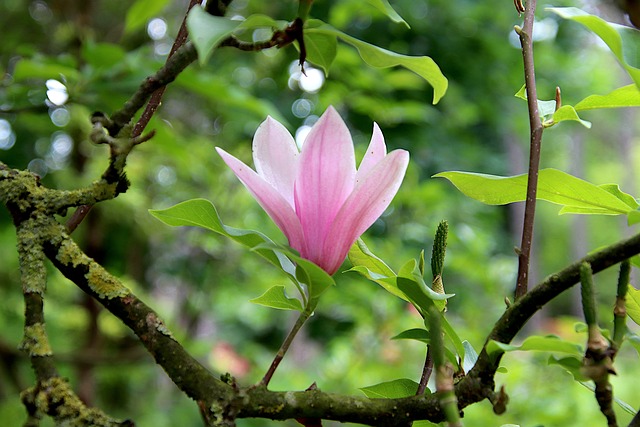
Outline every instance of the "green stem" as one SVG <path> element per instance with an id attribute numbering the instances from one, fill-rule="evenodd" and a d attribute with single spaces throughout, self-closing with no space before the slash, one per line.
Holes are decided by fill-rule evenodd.
<path id="1" fill-rule="evenodd" d="M 301 313 L 291 330 L 283 342 L 268 370 L 259 384 L 259 385 L 267 387 L 277 368 L 283 359 L 297 333 L 312 314 L 317 305 L 318 299 L 312 299 Z"/>
<path id="2" fill-rule="evenodd" d="M 616 303 L 614 309 L 614 320 L 613 345 L 616 350 L 619 348 L 622 343 L 626 330 L 626 311 L 625 300 L 629 282 L 630 272 L 630 261 L 627 259 L 621 263 L 617 289 Z"/>
<path id="3" fill-rule="evenodd" d="M 583 310 L 585 321 L 590 331 L 591 336 L 591 329 L 595 327 L 597 328 L 597 313 L 595 305 L 595 299 L 593 289 L 593 285 L 592 270 L 589 264 L 585 262 L 580 267 L 581 290 Z"/>
<path id="4" fill-rule="evenodd" d="M 433 361 L 435 366 L 436 384 L 436 390 L 439 396 L 439 402 L 449 427 L 458 427 L 462 426 L 460 419 L 457 399 L 455 393 L 453 378 L 453 369 L 446 359 L 444 351 L 444 340 L 441 322 L 441 313 L 433 303 L 429 308 L 430 349 L 433 350 Z"/>

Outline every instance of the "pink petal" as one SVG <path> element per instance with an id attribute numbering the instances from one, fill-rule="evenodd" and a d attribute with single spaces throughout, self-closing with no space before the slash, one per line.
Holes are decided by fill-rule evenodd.
<path id="1" fill-rule="evenodd" d="M 293 209 L 294 206 L 294 182 L 297 172 L 299 152 L 292 136 L 282 124 L 270 117 L 265 120 L 258 128 L 253 138 L 253 156 L 256 172 L 275 188 L 287 201 Z"/>
<path id="2" fill-rule="evenodd" d="M 335 273 L 344 260 L 350 248 L 359 236 L 366 231 L 386 209 L 397 192 L 405 174 L 409 159 L 409 153 L 404 150 L 394 150 L 375 166 L 357 185 L 338 213 L 324 243 L 320 266 L 330 274 Z"/>
<path id="3" fill-rule="evenodd" d="M 367 175 L 372 168 L 386 156 L 386 146 L 383 135 L 378 125 L 374 121 L 373 128 L 373 134 L 369 145 L 356 174 L 356 184 L 366 175 Z"/>
<path id="4" fill-rule="evenodd" d="M 290 246 L 299 251 L 301 255 L 306 253 L 306 248 L 300 222 L 293 209 L 282 195 L 269 183 L 244 163 L 220 148 L 216 147 L 217 152 L 245 186 L 256 200 L 283 232 L 288 239 Z"/>
<path id="5" fill-rule="evenodd" d="M 333 107 L 329 108 L 312 128 L 305 142 L 301 151 L 298 175 L 295 185 L 295 202 L 296 212 L 301 222 L 308 251 L 308 258 L 315 262 L 321 256 L 323 241 L 335 216 L 353 189 L 355 177 L 355 158 L 353 145 L 350 133 L 344 122 Z"/>

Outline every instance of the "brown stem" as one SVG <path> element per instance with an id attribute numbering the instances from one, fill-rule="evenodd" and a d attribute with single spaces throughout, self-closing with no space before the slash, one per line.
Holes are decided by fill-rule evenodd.
<path id="1" fill-rule="evenodd" d="M 515 296 L 516 300 L 526 294 L 528 287 L 528 276 L 534 223 L 541 144 L 543 128 L 538 111 L 533 46 L 532 37 L 536 4 L 536 0 L 529 0 L 526 4 L 523 29 L 517 29 L 522 47 L 525 80 L 530 126 L 530 151 L 527 189 L 522 237 L 519 253 L 518 274 Z"/>
<path id="2" fill-rule="evenodd" d="M 275 371 L 283 359 L 293 340 L 301 328 L 313 312 L 314 307 L 307 307 L 300 315 L 289 333 L 283 342 L 269 368 L 262 379 L 258 384 L 267 387 Z"/>
<path id="3" fill-rule="evenodd" d="M 416 394 L 417 395 L 425 394 L 424 393 L 433 370 L 433 364 L 432 349 L 430 345 L 427 347 L 427 351 L 424 365 L 419 385 Z"/>
<path id="4" fill-rule="evenodd" d="M 133 129 L 131 137 L 135 138 L 141 135 L 144 130 L 159 107 L 166 88 L 165 84 L 154 91 L 149 100 L 143 113 Z M 189 12 L 195 5 L 200 4 L 200 0 L 191 0 L 184 17 L 180 28 L 167 58 L 167 63 L 173 56 L 177 50 L 185 44 L 188 36 L 188 32 L 186 26 L 186 20 Z M 67 223 L 67 232 L 72 233 L 87 215 L 92 207 L 91 205 L 83 205 L 78 208 Z"/>

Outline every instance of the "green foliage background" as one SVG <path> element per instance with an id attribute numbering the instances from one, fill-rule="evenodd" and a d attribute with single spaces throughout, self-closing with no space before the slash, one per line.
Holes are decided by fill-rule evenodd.
<path id="1" fill-rule="evenodd" d="M 368 245 L 395 269 L 431 245 L 436 225 L 445 218 L 451 226 L 444 278 L 446 291 L 454 294 L 446 314 L 461 336 L 478 350 L 515 284 L 518 207 L 484 206 L 459 194 L 448 182 L 429 178 L 442 170 L 464 170 L 501 175 L 524 173 L 528 143 L 528 122 L 525 102 L 513 96 L 523 84 L 522 58 L 511 29 L 521 21 L 509 1 L 398 0 L 391 3 L 412 28 L 391 22 L 382 13 L 358 0 L 314 1 L 312 15 L 355 37 L 396 52 L 433 57 L 449 80 L 449 91 L 438 105 L 431 105 L 432 89 L 416 75 L 404 69 L 373 69 L 364 65 L 353 48 L 342 44 L 320 92 L 305 92 L 298 84 L 297 50 L 291 48 L 254 53 L 219 48 L 206 66 L 191 65 L 168 90 L 161 109 L 149 126 L 158 135 L 135 150 L 127 162 L 132 188 L 116 200 L 96 206 L 74 235 L 84 249 L 163 315 L 177 337 L 213 370 L 235 374 L 243 385 L 258 382 L 295 317 L 291 313 L 272 310 L 247 302 L 275 284 L 286 284 L 286 279 L 260 258 L 221 236 L 194 229 L 165 227 L 146 212 L 202 196 L 214 201 L 227 225 L 260 230 L 283 244 L 285 239 L 213 151 L 217 145 L 249 162 L 252 133 L 268 113 L 294 131 L 332 105 L 339 109 L 353 133 L 357 151 L 362 153 L 370 137 L 372 120 L 380 124 L 390 150 L 401 147 L 410 150 L 413 160 L 391 209 L 364 235 Z M 46 172 L 42 183 L 57 188 L 76 188 L 97 179 L 108 161 L 106 147 L 92 145 L 88 139 L 90 113 L 116 111 L 144 78 L 161 66 L 185 9 L 185 2 L 4 1 L 0 5 L 2 83 L 0 87 L 0 122 L 15 137 L 15 144 L 0 152 L 0 159 L 12 167 Z M 337 287 L 328 291 L 270 384 L 273 389 L 304 389 L 315 381 L 322 390 L 360 394 L 358 388 L 402 377 L 419 380 L 425 349 L 419 342 L 389 340 L 404 329 L 420 326 L 420 319 L 406 304 L 352 273 L 336 274 Z M 84 399 L 119 417 L 134 419 L 140 426 L 201 425 L 196 407 L 175 388 L 136 342 L 132 334 L 52 269 L 45 304 L 51 342 L 64 372 Z M 508 373 L 496 377 L 511 396 L 507 414 L 497 419 L 487 402 L 465 410 L 467 425 L 519 425 L 583 426 L 600 417 L 593 394 L 558 368 L 545 366 L 549 354 L 515 352 L 504 358 Z M 594 125 L 590 132 L 571 122 L 557 126 L 544 135 L 542 167 L 555 167 L 598 184 L 616 182 L 629 194 L 638 194 L 636 169 L 640 163 L 635 110 L 583 113 Z M 540 98 L 552 99 L 557 84 L 569 103 L 622 86 L 628 80 L 612 58 L 585 30 L 539 8 L 536 54 Z M 17 394 L 34 381 L 26 358 L 16 350 L 22 335 L 22 301 L 13 227 L 6 211 L 0 210 L 0 419 L 17 426 L 25 417 Z M 596 248 L 632 232 L 617 218 L 557 217 L 557 207 L 539 204 L 532 283 Z M 531 322 L 529 333 L 554 333 L 582 344 L 587 338 L 573 331 L 579 306 L 574 295 L 567 295 Z M 639 372 L 634 351 L 624 347 L 619 359 L 619 378 L 613 379 L 616 395 L 637 409 L 640 405 L 633 379 Z M 297 2 L 255 2 L 235 0 L 228 16 L 262 13 L 284 21 L 295 18 Z M 610 321 L 616 277 L 610 272 L 597 277 L 603 324 Z M 70 95 L 61 112 L 47 103 L 47 79 L 62 81 Z M 578 6 L 614 20 L 617 14 L 605 3 L 558 1 L 553 6 Z M 148 19 L 157 17 L 168 25 L 167 35 L 154 42 L 147 33 Z M 240 420 L 241 426 L 267 426 L 267 421 Z M 271 33 L 257 31 L 246 38 L 266 39 Z M 163 6 L 147 17 L 150 3 Z M 55 113 L 63 116 L 63 125 L 54 125 Z M 619 410 L 622 423 L 630 417 Z"/>

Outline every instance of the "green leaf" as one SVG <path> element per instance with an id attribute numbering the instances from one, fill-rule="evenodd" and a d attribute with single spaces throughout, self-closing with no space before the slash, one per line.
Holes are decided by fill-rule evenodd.
<path id="1" fill-rule="evenodd" d="M 591 128 L 592 125 L 591 122 L 581 119 L 578 114 L 576 110 L 573 106 L 568 105 L 564 105 L 554 112 L 552 118 L 554 124 L 564 121 L 576 121 L 578 122 L 587 128 Z"/>
<path id="2" fill-rule="evenodd" d="M 348 254 L 348 258 L 354 266 L 361 266 L 366 267 L 369 271 L 386 277 L 395 276 L 395 272 L 381 259 L 372 253 L 365 243 L 361 238 L 358 238 L 355 244 L 351 248 Z"/>
<path id="3" fill-rule="evenodd" d="M 555 169 L 544 169 L 539 172 L 538 190 L 537 198 L 556 204 L 571 207 L 567 212 L 587 214 L 602 214 L 613 215 L 626 214 L 635 209 L 627 204 L 627 196 L 623 200 L 605 189 Z M 524 201 L 526 196 L 527 174 L 510 177 L 503 177 L 483 174 L 453 171 L 455 172 L 443 172 L 433 176 L 446 178 L 464 194 L 483 203 L 491 205 L 501 205 L 516 202 Z"/>
<path id="4" fill-rule="evenodd" d="M 381 383 L 374 385 L 361 388 L 359 389 L 369 398 L 385 398 L 390 399 L 407 397 L 415 395 L 418 389 L 419 384 L 412 380 L 408 379 L 398 379 Z"/>
<path id="5" fill-rule="evenodd" d="M 425 329 L 419 328 L 412 329 L 406 330 L 395 336 L 390 339 L 392 340 L 401 339 L 405 339 L 418 341 L 424 344 L 429 344 L 430 340 L 429 331 Z M 457 352 L 455 352 L 445 347 L 445 353 L 446 357 L 450 360 L 452 364 L 457 365 L 458 361 L 456 357 Z M 460 357 L 466 358 L 466 352 Z M 462 347 L 466 349 L 466 347 L 463 342 Z M 474 350 L 475 357 L 477 358 L 477 355 Z M 450 329 L 450 325 L 447 322 L 447 324 Z M 452 339 L 448 340 L 453 343 Z M 443 320 L 447 321 L 446 320 L 443 316 Z"/>
<path id="6" fill-rule="evenodd" d="M 501 352 L 524 351 L 542 351 L 569 354 L 580 359 L 584 353 L 582 346 L 562 339 L 556 336 L 551 335 L 547 336 L 533 336 L 526 338 L 520 346 L 502 343 L 492 340 L 487 345 L 487 353 L 492 356 Z"/>
<path id="7" fill-rule="evenodd" d="M 574 108 L 579 111 L 607 108 L 635 107 L 640 106 L 640 90 L 637 85 L 632 84 L 614 90 L 606 95 L 592 95 L 587 97 L 575 105 Z"/>
<path id="8" fill-rule="evenodd" d="M 261 305 L 277 309 L 286 310 L 296 310 L 302 312 L 303 308 L 301 303 L 298 299 L 292 298 L 288 298 L 285 293 L 285 286 L 281 285 L 276 285 L 267 290 L 265 293 L 258 297 L 250 300 L 250 302 Z"/>
<path id="9" fill-rule="evenodd" d="M 351 248 L 348 255 L 349 260 L 355 266 L 346 271 L 357 272 L 366 278 L 378 284 L 392 294 L 408 302 L 408 300 L 404 293 L 398 289 L 396 279 L 396 274 L 386 263 L 371 252 L 362 239 L 359 238 Z"/>
<path id="10" fill-rule="evenodd" d="M 82 44 L 82 58 L 95 69 L 104 69 L 113 67 L 117 65 L 125 59 L 126 53 L 124 49 L 120 46 L 115 44 L 87 42 Z"/>
<path id="11" fill-rule="evenodd" d="M 198 58 L 201 65 L 206 64 L 215 49 L 220 42 L 227 37 L 232 34 L 241 23 L 241 21 L 233 21 L 227 18 L 214 16 L 206 12 L 200 6 L 196 6 L 191 9 L 187 18 L 187 27 L 189 31 L 190 37 L 195 46 L 198 53 Z"/>
<path id="12" fill-rule="evenodd" d="M 243 29 L 247 30 L 249 29 L 264 28 L 283 29 L 289 24 L 283 20 L 275 20 L 269 16 L 261 14 L 253 14 L 248 17 L 243 21 L 239 24 L 238 29 Z"/>
<path id="13" fill-rule="evenodd" d="M 626 309 L 628 317 L 634 322 L 640 326 L 640 290 L 635 289 L 633 286 L 629 285 L 627 292 L 626 299 Z"/>
<path id="14" fill-rule="evenodd" d="M 583 375 L 581 371 L 582 365 L 582 359 L 580 358 L 569 356 L 571 357 L 564 357 L 560 358 L 553 355 L 552 354 L 549 358 L 547 363 L 550 365 L 557 365 L 561 367 L 573 376 L 574 380 L 579 381 L 587 381 L 588 379 Z"/>
<path id="15" fill-rule="evenodd" d="M 378 68 L 385 68 L 397 66 L 402 66 L 414 72 L 431 84 L 434 90 L 433 103 L 436 104 L 444 95 L 447 89 L 448 81 L 441 71 L 437 64 L 429 57 L 423 56 L 419 57 L 402 55 L 370 44 L 350 36 L 319 20 L 308 20 L 306 32 L 310 34 L 319 33 L 334 36 L 351 45 L 357 50 L 361 57 L 368 65 Z"/>
<path id="16" fill-rule="evenodd" d="M 203 199 L 192 199 L 163 210 L 149 210 L 151 214 L 162 222 L 172 226 L 199 226 L 230 238 L 246 246 L 266 259 L 285 273 L 297 285 L 304 282 L 308 287 L 309 295 L 312 300 L 316 300 L 326 289 L 335 284 L 334 279 L 318 266 L 310 261 L 302 258 L 290 248 L 275 243 L 263 234 L 256 231 L 235 228 L 224 225 L 221 220 L 214 205 L 210 201 Z"/>
<path id="17" fill-rule="evenodd" d="M 627 219 L 628 225 L 632 225 L 635 224 L 640 223 L 640 211 L 635 210 L 637 211 L 632 211 L 627 214 Z"/>
<path id="18" fill-rule="evenodd" d="M 41 58 L 37 59 L 20 59 L 17 63 L 12 77 L 18 82 L 30 79 L 56 79 L 69 82 L 73 82 L 77 81 L 79 74 L 78 70 L 74 67 L 56 62 L 46 59 Z"/>
<path id="19" fill-rule="evenodd" d="M 310 299 L 313 300 L 317 300 L 326 290 L 335 285 L 335 282 L 331 276 L 314 263 L 297 255 L 289 254 L 288 256 L 296 262 L 296 278 L 299 282 L 307 285 Z"/>
<path id="20" fill-rule="evenodd" d="M 125 20 L 125 26 L 124 30 L 126 34 L 136 30 L 145 25 L 149 19 L 159 14 L 169 2 L 169 0 L 136 0 L 130 8 L 128 9 Z"/>
<path id="21" fill-rule="evenodd" d="M 640 50 L 640 32 L 629 27 L 607 22 L 600 18 L 573 7 L 567 7 L 565 8 L 549 8 L 547 9 L 565 19 L 572 20 L 581 24 L 597 35 L 610 49 L 634 81 L 636 85 L 640 85 L 640 74 L 638 53 Z"/>
<path id="22" fill-rule="evenodd" d="M 537 100 L 539 116 L 543 119 L 549 116 L 553 115 L 556 110 L 556 101 L 554 100 L 544 101 L 546 100 Z M 518 99 L 519 98 L 523 100 L 527 100 L 526 85 L 523 85 L 520 89 L 515 95 Z"/>
<path id="23" fill-rule="evenodd" d="M 391 340 L 404 339 L 416 340 L 424 343 L 429 345 L 430 340 L 430 336 L 429 332 L 425 329 L 419 328 L 415 328 L 406 330 L 397 335 L 392 337 Z"/>
<path id="24" fill-rule="evenodd" d="M 383 13 L 391 20 L 396 23 L 400 23 L 404 25 L 408 28 L 410 28 L 409 24 L 397 13 L 389 3 L 388 0 L 367 0 L 368 3 Z"/>
<path id="25" fill-rule="evenodd" d="M 418 284 L 423 293 L 425 293 L 428 298 L 436 302 L 436 306 L 441 312 L 444 308 L 446 299 L 454 296 L 456 294 L 443 294 L 436 292 L 427 285 L 419 268 L 419 263 L 413 259 L 403 265 L 398 273 L 398 278 L 406 278 Z"/>
<path id="26" fill-rule="evenodd" d="M 329 69 L 335 58 L 337 53 L 337 40 L 335 36 L 329 34 L 319 33 L 309 33 L 305 31 L 303 34 L 307 55 L 307 60 L 323 69 L 325 76 L 329 76 Z"/>

